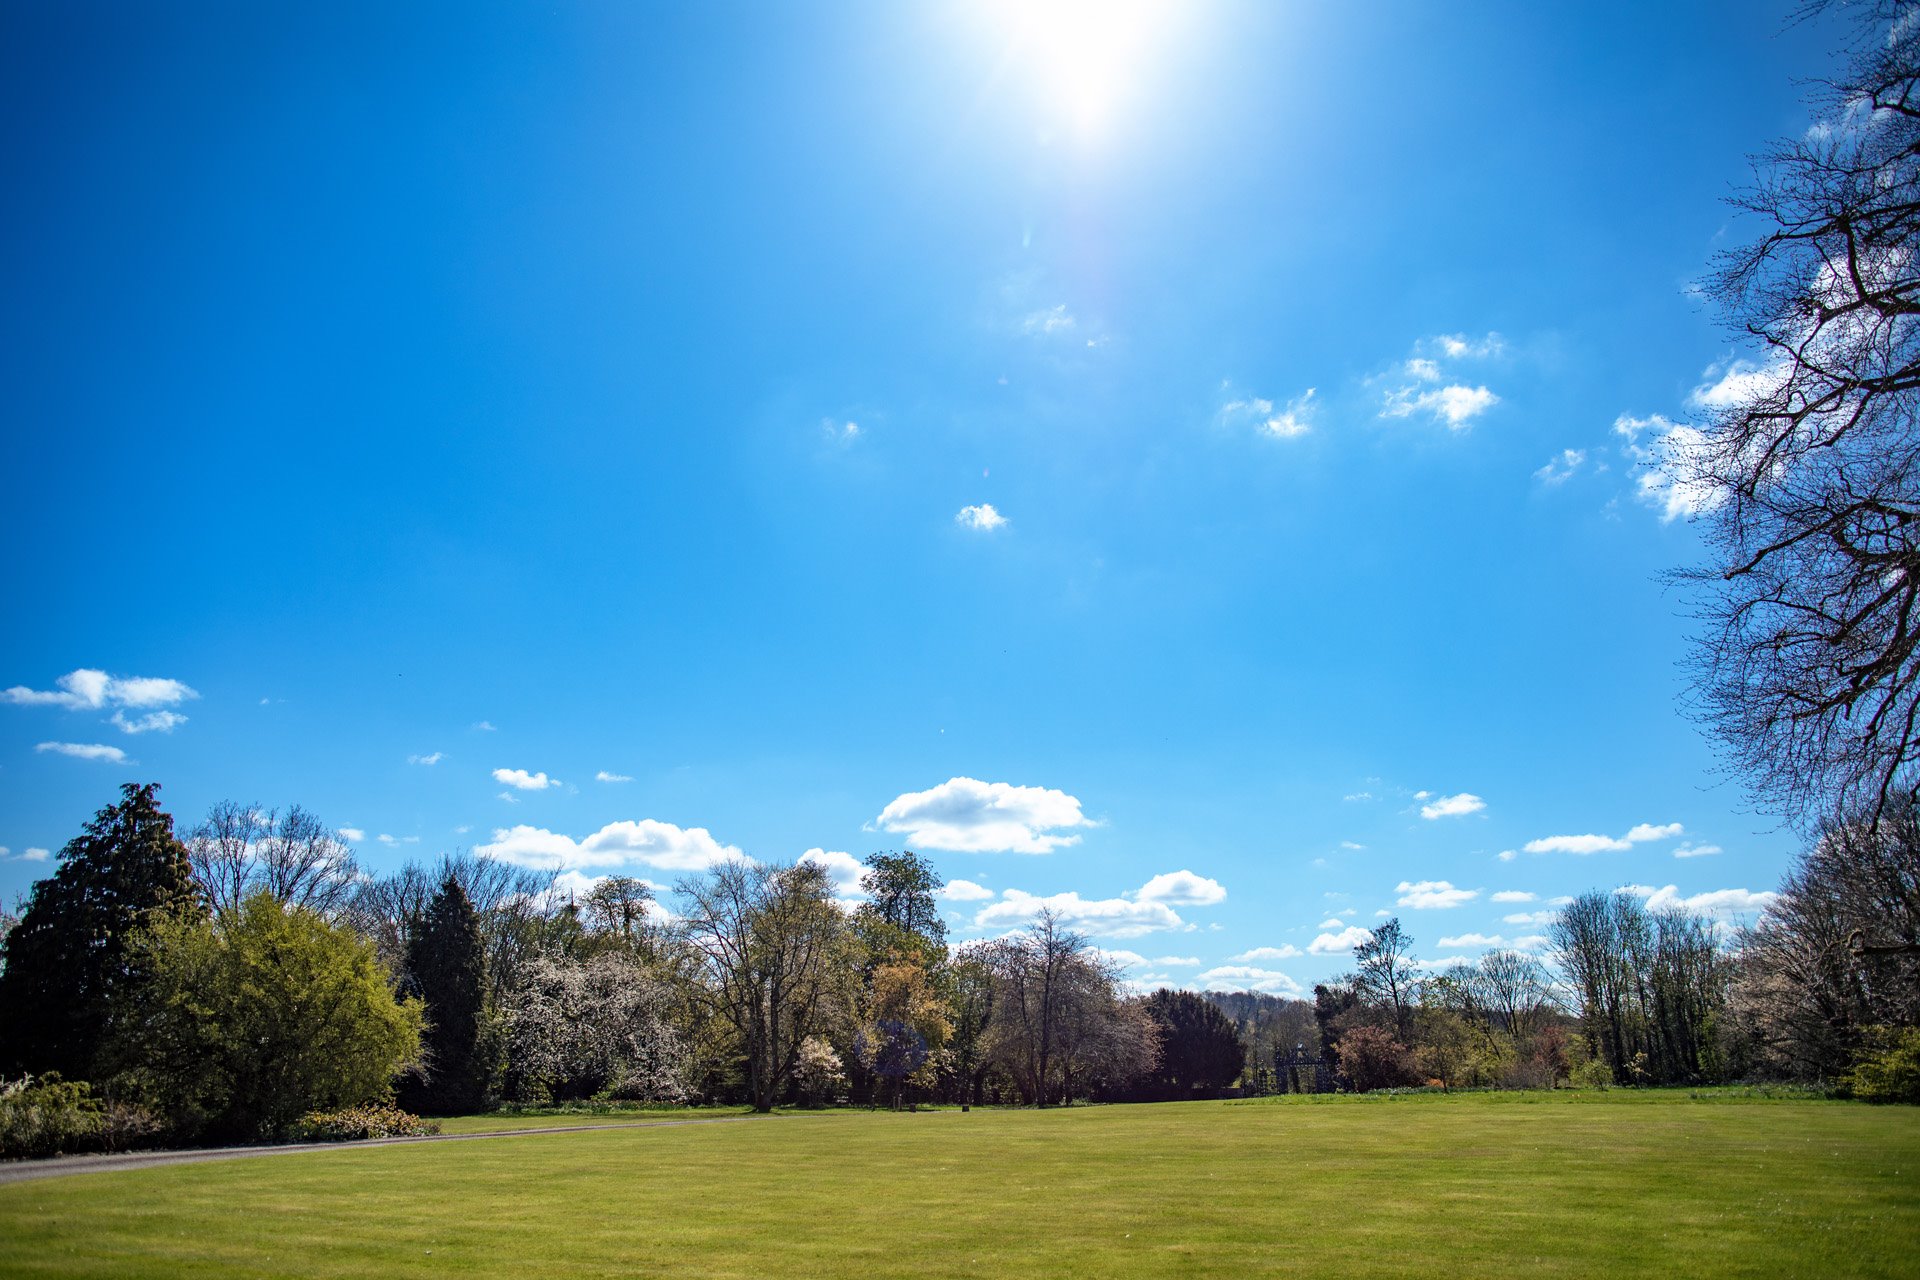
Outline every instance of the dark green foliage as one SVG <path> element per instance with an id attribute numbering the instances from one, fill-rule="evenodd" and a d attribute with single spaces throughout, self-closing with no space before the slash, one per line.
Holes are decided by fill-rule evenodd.
<path id="1" fill-rule="evenodd" d="M 151 1115 L 138 1108 L 97 1098 L 85 1081 L 65 1081 L 56 1073 L 38 1077 L 26 1076 L 16 1080 L 0 1080 L 0 1159 L 35 1158 L 84 1152 L 125 1150 L 146 1144 L 158 1136 L 161 1126 Z"/>
<path id="2" fill-rule="evenodd" d="M 218 919 L 158 916 L 137 943 L 146 976 L 138 992 L 119 1009 L 114 1038 L 102 1058 L 117 1069 L 115 1087 L 163 1109 L 179 1135 L 246 1141 L 286 1134 L 302 1114 L 389 1099 L 393 1075 L 419 1056 L 421 1015 L 419 1002 L 397 1000 L 388 973 L 377 963 L 371 943 L 305 909 L 284 907 L 262 891 Z"/>
<path id="3" fill-rule="evenodd" d="M 449 873 L 409 938 L 407 966 L 411 991 L 425 1001 L 424 1076 L 405 1085 L 402 1100 L 409 1108 L 431 1114 L 454 1114 L 477 1110 L 484 1104 L 492 1075 L 484 1044 L 486 1037 L 486 982 L 482 940 L 477 914 L 459 881 Z"/>
<path id="4" fill-rule="evenodd" d="M 175 837 L 172 818 L 157 806 L 158 783 L 123 785 L 121 802 L 103 809 L 61 851 L 55 874 L 34 884 L 19 924 L 6 936 L 0 986 L 0 1070 L 56 1072 L 71 1078 L 93 1078 L 118 997 L 138 980 L 128 942 L 135 932 L 161 914 L 204 914 L 184 844 Z"/>
<path id="5" fill-rule="evenodd" d="M 880 852 L 869 855 L 863 863 L 868 868 L 861 881 L 869 900 L 858 912 L 863 927 L 880 925 L 921 940 L 928 951 L 944 948 L 947 928 L 933 896 L 945 883 L 925 857 L 909 851 L 900 853 Z"/>
<path id="6" fill-rule="evenodd" d="M 1147 1078 L 1158 1091 L 1168 1095 L 1214 1091 L 1231 1086 L 1245 1065 L 1245 1052 L 1234 1022 L 1209 1000 L 1192 992 L 1161 989 L 1148 998 L 1145 1010 L 1156 1026 L 1159 1042 L 1159 1065 Z"/>

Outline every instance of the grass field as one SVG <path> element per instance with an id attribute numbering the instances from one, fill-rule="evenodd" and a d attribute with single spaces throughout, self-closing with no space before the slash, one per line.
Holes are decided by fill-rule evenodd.
<path id="1" fill-rule="evenodd" d="M 0 1186 L 0 1272 L 8 1275 L 599 1276 L 1120 1276 L 1412 1275 L 1913 1276 L 1920 1271 L 1920 1109 L 1620 1092 L 1310 1099 L 1025 1111 L 794 1114 L 717 1123 L 338 1151 L 93 1175 Z"/>

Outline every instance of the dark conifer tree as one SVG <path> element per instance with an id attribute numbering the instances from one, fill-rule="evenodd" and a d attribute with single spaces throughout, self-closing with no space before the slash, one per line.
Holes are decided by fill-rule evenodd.
<path id="1" fill-rule="evenodd" d="M 402 1101 L 412 1109 L 431 1114 L 457 1114 L 479 1109 L 485 1102 L 490 1076 L 485 1050 L 485 979 L 484 950 L 477 913 L 457 879 L 449 874 L 412 931 L 408 947 L 408 970 L 411 987 L 425 1001 L 428 1027 L 423 1038 L 426 1062 L 425 1077 L 404 1088 Z"/>
<path id="2" fill-rule="evenodd" d="M 158 783 L 123 785 L 121 802 L 102 809 L 60 853 L 56 872 L 33 885 L 19 924 L 6 935 L 0 985 L 0 1066 L 9 1072 L 57 1072 L 69 1078 L 90 1079 L 114 1017 L 117 1000 L 138 981 L 128 940 L 157 912 L 204 912 L 185 846 L 175 835 L 172 818 L 157 805 Z"/>
<path id="3" fill-rule="evenodd" d="M 1161 989 L 1147 999 L 1146 1011 L 1158 1030 L 1161 1057 L 1152 1077 L 1163 1093 L 1181 1093 L 1216 1090 L 1231 1086 L 1245 1065 L 1245 1052 L 1235 1025 L 1215 1004 L 1196 993 Z"/>

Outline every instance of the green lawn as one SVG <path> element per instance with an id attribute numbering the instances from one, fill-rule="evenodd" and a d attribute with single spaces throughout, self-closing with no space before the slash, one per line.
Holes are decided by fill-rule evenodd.
<path id="1" fill-rule="evenodd" d="M 497 1112 L 437 1119 L 443 1134 L 459 1134 L 629 1123 L 657 1123 L 663 1120 L 684 1120 L 739 1116 L 747 1113 L 747 1108 L 700 1107 L 624 1107 L 599 1111 L 539 1111 L 528 1113 Z"/>
<path id="2" fill-rule="evenodd" d="M 1616 1093 L 1292 1100 L 1023 1111 L 796 1114 L 705 1124 L 338 1151 L 0 1185 L 0 1272 L 11 1275 L 596 1276 L 1212 1276 L 1815 1275 L 1912 1276 L 1920 1271 L 1920 1108 Z"/>

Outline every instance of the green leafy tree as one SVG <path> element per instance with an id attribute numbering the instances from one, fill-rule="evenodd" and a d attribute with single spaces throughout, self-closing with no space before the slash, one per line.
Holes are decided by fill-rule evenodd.
<path id="1" fill-rule="evenodd" d="M 1171 1094 L 1220 1089 L 1232 1085 L 1245 1065 L 1245 1052 L 1235 1023 L 1210 1000 L 1191 992 L 1160 989 L 1146 1000 L 1145 1011 L 1155 1024 L 1159 1040 L 1159 1064 L 1148 1078 L 1157 1091 Z"/>
<path id="2" fill-rule="evenodd" d="M 393 1075 L 420 1056 L 422 1019 L 420 1002 L 398 998 L 370 943 L 304 908 L 287 908 L 262 891 L 221 917 L 156 914 L 136 944 L 146 977 L 138 991 L 124 993 L 106 1059 L 118 1069 L 117 1083 L 169 1115 L 177 1130 L 226 1141 L 285 1135 L 305 1111 L 329 1111 L 390 1098 Z"/>
<path id="3" fill-rule="evenodd" d="M 125 784 L 120 802 L 103 809 L 62 849 L 55 874 L 34 884 L 19 922 L 6 936 L 0 986 L 0 1057 L 9 1071 L 57 1072 L 69 1078 L 94 1078 L 101 1044 L 110 1029 L 119 994 L 139 980 L 128 940 L 143 926 L 174 913 L 194 917 L 205 913 L 194 883 L 186 846 L 175 836 L 172 818 L 157 805 L 158 784 Z"/>
<path id="4" fill-rule="evenodd" d="M 403 1089 L 403 1102 L 412 1110 L 433 1114 L 457 1114 L 478 1109 L 485 1101 L 492 1074 L 486 1050 L 487 1012 L 485 1005 L 486 984 L 483 945 L 477 914 L 458 880 L 449 874 L 410 937 L 408 965 L 409 986 L 425 1003 L 426 1018 L 424 1076 Z"/>

